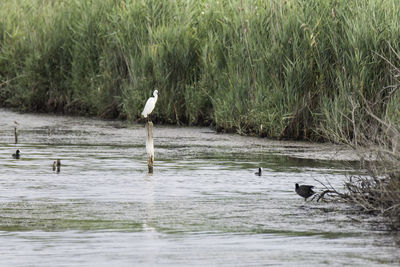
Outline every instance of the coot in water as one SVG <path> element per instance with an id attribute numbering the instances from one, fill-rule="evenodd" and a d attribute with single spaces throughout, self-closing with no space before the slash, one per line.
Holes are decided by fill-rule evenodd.
<path id="1" fill-rule="evenodd" d="M 255 175 L 260 176 L 262 175 L 262 169 L 260 166 L 258 169 L 258 172 L 255 172 Z"/>
<path id="2" fill-rule="evenodd" d="M 306 200 L 308 198 L 314 194 L 316 193 L 311 189 L 315 187 L 314 186 L 308 185 L 299 185 L 297 182 L 295 185 L 295 192 Z"/>
<path id="3" fill-rule="evenodd" d="M 15 151 L 17 152 L 14 154 L 12 154 L 12 157 L 15 159 L 20 159 L 20 150 L 19 149 Z"/>

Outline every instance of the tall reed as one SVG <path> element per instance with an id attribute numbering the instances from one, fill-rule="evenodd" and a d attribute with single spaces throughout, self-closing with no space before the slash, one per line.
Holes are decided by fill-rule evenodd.
<path id="1" fill-rule="evenodd" d="M 162 1 L 151 0 L 99 1 L 82 1 L 3 0 L 0 4 L 0 105 L 33 111 L 69 113 L 138 120 L 145 101 L 156 87 L 161 94 L 154 113 L 156 121 L 176 124 L 213 125 L 219 130 L 279 138 L 332 140 L 340 143 L 340 131 L 350 137 L 354 135 L 353 126 L 346 118 L 353 116 L 366 116 L 361 112 L 354 114 L 350 101 L 358 101 L 361 96 L 379 102 L 373 112 L 379 116 L 390 114 L 395 123 L 399 123 L 399 94 L 386 98 L 384 87 L 392 84 L 390 69 L 382 58 L 390 56 L 390 45 L 395 51 L 400 52 L 399 6 L 396 0 L 339 1 L 328 0 L 218 1 L 214 0 Z"/>

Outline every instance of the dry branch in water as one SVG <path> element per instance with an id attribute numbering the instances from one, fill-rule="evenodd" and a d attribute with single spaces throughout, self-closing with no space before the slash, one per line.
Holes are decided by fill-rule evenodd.
<path id="1" fill-rule="evenodd" d="M 347 199 L 348 197 L 347 195 L 340 192 L 335 189 L 328 181 L 328 185 L 324 184 L 324 183 L 317 179 L 315 180 L 322 185 L 325 189 L 323 192 L 317 194 L 318 198 L 317 197 L 317 202 L 318 202 L 325 199 L 325 195 L 329 195 L 334 196 L 337 198 L 343 199 Z"/>

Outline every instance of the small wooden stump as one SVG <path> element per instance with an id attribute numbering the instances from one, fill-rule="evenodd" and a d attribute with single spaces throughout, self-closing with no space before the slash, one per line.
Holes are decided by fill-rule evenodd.
<path id="1" fill-rule="evenodd" d="M 61 168 L 61 163 L 60 159 L 57 159 L 56 164 L 57 169 L 57 173 L 59 173 Z"/>
<path id="2" fill-rule="evenodd" d="M 53 170 L 54 171 L 58 170 L 57 171 L 57 173 L 59 173 L 61 169 L 61 161 L 60 159 L 56 159 L 58 160 L 54 161 L 52 166 Z"/>
<path id="3" fill-rule="evenodd" d="M 15 145 L 16 144 L 18 143 L 18 130 L 16 125 L 14 128 Z"/>
<path id="4" fill-rule="evenodd" d="M 154 157 L 154 152 L 153 133 L 153 123 L 151 122 L 147 122 L 145 126 L 147 135 L 146 142 L 146 151 L 148 155 L 148 171 L 149 173 L 153 173 Z"/>
<path id="5" fill-rule="evenodd" d="M 15 124 L 14 129 L 15 144 L 19 143 L 18 142 L 18 128 L 17 128 L 19 124 L 17 121 L 14 121 L 14 126 Z"/>

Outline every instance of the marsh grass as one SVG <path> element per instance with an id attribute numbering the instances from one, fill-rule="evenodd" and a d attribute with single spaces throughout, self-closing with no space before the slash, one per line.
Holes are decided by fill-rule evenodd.
<path id="1" fill-rule="evenodd" d="M 390 46 L 391 58 L 386 58 L 380 55 L 389 67 L 393 84 L 385 87 L 377 94 L 375 99 L 367 99 L 361 90 L 347 98 L 347 104 L 351 109 L 350 115 L 341 114 L 348 125 L 344 128 L 340 128 L 343 124 L 338 124 L 336 129 L 330 131 L 332 138 L 348 145 L 357 153 L 360 159 L 361 175 L 351 175 L 345 185 L 345 192 L 339 192 L 331 187 L 327 187 L 325 192 L 334 194 L 340 199 L 357 205 L 365 212 L 383 215 L 390 220 L 389 225 L 396 230 L 400 230 L 400 126 L 397 122 L 400 110 L 397 103 L 397 108 L 384 108 L 398 102 L 400 83 L 400 55 Z M 375 114 L 383 110 L 390 111 L 381 116 Z"/>
<path id="2" fill-rule="evenodd" d="M 400 25 L 398 20 L 400 8 L 396 0 L 338 1 L 331 0 L 245 1 L 234 0 L 228 1 L 158 1 L 154 0 L 132 1 L 77 1 L 6 0 L 0 2 L 0 105 L 31 111 L 56 112 L 138 120 L 145 101 L 156 87 L 161 94 L 153 116 L 158 122 L 195 125 L 214 125 L 218 130 L 278 138 L 342 141 L 337 133 L 341 131 L 349 137 L 354 136 L 353 125 L 345 118 L 353 116 L 349 96 L 358 101 L 362 97 L 370 101 L 385 98 L 382 88 L 394 83 L 389 68 L 380 55 L 390 58 L 390 47 L 399 52 Z M 398 110 L 399 96 L 373 108 L 378 118 L 390 113 L 395 124 L 399 122 Z M 366 116 L 363 112 L 355 114 L 360 121 Z"/>

